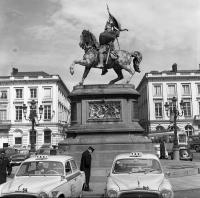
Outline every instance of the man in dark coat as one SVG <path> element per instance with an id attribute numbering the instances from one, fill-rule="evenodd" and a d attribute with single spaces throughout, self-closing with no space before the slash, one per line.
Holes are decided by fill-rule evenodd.
<path id="1" fill-rule="evenodd" d="M 166 147 L 165 149 L 165 144 L 164 140 L 161 140 L 160 147 L 160 159 L 165 159 L 165 154 L 166 150 L 165 152 Z"/>
<path id="2" fill-rule="evenodd" d="M 94 148 L 90 146 L 87 150 L 82 153 L 80 168 L 80 170 L 85 172 L 86 180 L 85 186 L 84 189 L 85 191 L 89 191 L 90 190 L 89 185 L 90 178 L 91 166 L 91 154 L 94 150 Z"/>
<path id="3" fill-rule="evenodd" d="M 6 158 L 5 152 L 3 149 L 0 154 L 0 184 L 2 184 L 6 182 L 7 175 L 10 175 L 12 170 L 12 168 L 10 164 L 10 160 L 9 160 L 7 156 Z"/>

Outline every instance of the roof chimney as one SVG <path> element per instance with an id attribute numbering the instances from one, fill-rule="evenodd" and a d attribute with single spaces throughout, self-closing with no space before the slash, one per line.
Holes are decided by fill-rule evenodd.
<path id="1" fill-rule="evenodd" d="M 177 72 L 177 64 L 175 62 L 172 66 L 172 72 Z"/>
<path id="2" fill-rule="evenodd" d="M 18 68 L 12 68 L 12 72 L 11 75 L 13 76 L 17 74 L 18 72 Z"/>

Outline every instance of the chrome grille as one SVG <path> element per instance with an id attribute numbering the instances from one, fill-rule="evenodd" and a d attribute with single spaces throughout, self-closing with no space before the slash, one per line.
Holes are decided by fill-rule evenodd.
<path id="1" fill-rule="evenodd" d="M 121 194 L 120 197 L 121 198 L 161 198 L 159 194 L 151 192 L 125 192 Z"/>

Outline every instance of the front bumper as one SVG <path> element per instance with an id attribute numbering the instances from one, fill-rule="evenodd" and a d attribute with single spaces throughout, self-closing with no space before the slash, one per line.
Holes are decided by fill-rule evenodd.
<path id="1" fill-rule="evenodd" d="M 39 195 L 35 194 L 27 193 L 7 193 L 9 194 L 5 194 L 0 197 L 4 198 L 39 198 Z"/>
<path id="2" fill-rule="evenodd" d="M 117 197 L 118 198 L 162 198 L 162 197 L 159 191 L 145 190 L 141 189 L 143 190 L 133 190 L 119 191 Z M 106 197 L 105 195 L 105 197 L 109 198 L 107 192 L 105 192 Z"/>

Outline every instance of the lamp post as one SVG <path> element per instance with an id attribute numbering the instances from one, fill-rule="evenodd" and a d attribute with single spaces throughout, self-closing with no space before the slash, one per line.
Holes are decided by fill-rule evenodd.
<path id="1" fill-rule="evenodd" d="M 165 110 L 167 114 L 167 116 L 173 118 L 174 134 L 173 151 L 173 159 L 178 160 L 179 160 L 179 148 L 178 144 L 177 129 L 177 118 L 183 116 L 184 112 L 183 107 L 184 109 L 184 104 L 183 100 L 181 100 L 180 105 L 181 111 L 179 111 L 177 104 L 177 99 L 178 98 L 174 97 L 172 99 L 172 106 L 171 108 L 168 102 L 166 102 L 164 106 L 165 106 Z M 167 113 L 169 112 L 170 114 Z"/>
<path id="2" fill-rule="evenodd" d="M 39 110 L 39 120 L 38 118 L 36 110 L 36 104 L 35 100 L 32 100 L 31 103 L 30 108 L 30 112 L 28 118 L 26 117 L 27 113 L 27 107 L 24 103 L 23 105 L 22 109 L 23 108 L 24 119 L 25 118 L 27 120 L 31 121 L 32 125 L 31 132 L 33 134 L 35 130 L 34 127 L 35 127 L 36 119 L 39 121 L 41 120 L 43 112 L 43 107 L 44 106 L 40 105 Z M 30 138 L 31 149 L 30 150 L 31 152 L 35 151 L 35 141 L 34 143 L 33 138 Z"/>

